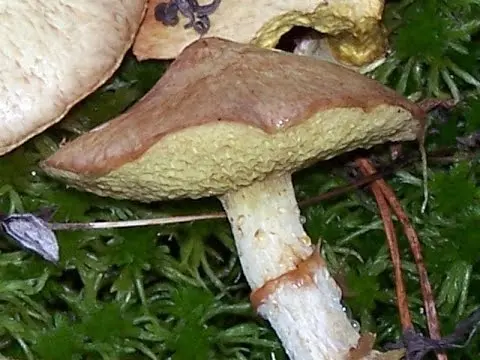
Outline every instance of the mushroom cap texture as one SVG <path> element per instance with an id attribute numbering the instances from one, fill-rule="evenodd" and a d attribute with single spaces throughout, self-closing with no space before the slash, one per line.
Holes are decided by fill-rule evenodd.
<path id="1" fill-rule="evenodd" d="M 2 69 L 0 77 L 0 121 L 2 129 L 0 133 L 0 155 L 8 152 L 57 122 L 79 101 L 92 92 L 111 76 L 121 63 L 124 55 L 132 43 L 146 9 L 146 0 L 0 0 L 0 62 Z"/>
<path id="2" fill-rule="evenodd" d="M 385 36 L 379 25 L 384 7 L 384 0 L 222 0 L 219 6 L 209 18 L 212 25 L 206 35 L 243 43 L 251 43 L 261 47 L 274 48 L 281 36 L 288 32 L 294 26 L 310 27 L 324 34 L 339 35 L 338 44 L 335 45 L 339 52 L 349 54 L 348 58 L 358 58 L 359 65 L 371 62 L 384 54 L 386 45 Z M 171 0 L 149 0 L 148 9 L 133 47 L 133 52 L 138 59 L 173 59 L 188 45 L 200 37 L 192 28 L 183 29 L 187 21 L 182 15 L 177 26 L 165 26 L 154 18 L 155 5 Z M 210 4 L 212 0 L 199 0 L 203 4 Z"/>
<path id="3" fill-rule="evenodd" d="M 88 190 L 100 195 L 148 201 L 185 197 L 195 198 L 221 194 L 264 178 L 272 173 L 292 172 L 315 161 L 326 159 L 356 148 L 366 148 L 389 141 L 423 140 L 425 114 L 419 107 L 378 82 L 338 65 L 313 58 L 264 49 L 216 38 L 203 38 L 186 48 L 152 89 L 125 113 L 68 143 L 41 164 L 43 169 L 52 176 L 61 178 L 77 187 Z"/>

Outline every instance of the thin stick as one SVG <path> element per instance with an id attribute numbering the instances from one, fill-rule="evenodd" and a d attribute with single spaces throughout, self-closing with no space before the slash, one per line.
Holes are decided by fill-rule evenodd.
<path id="1" fill-rule="evenodd" d="M 350 184 L 337 187 L 327 192 L 304 200 L 299 202 L 299 208 L 307 207 L 318 203 L 324 200 L 331 198 L 336 197 L 343 194 L 366 185 L 370 184 L 376 180 L 381 179 L 385 176 L 394 173 L 395 169 L 394 168 L 380 172 L 376 172 L 375 174 L 369 175 L 357 180 Z"/>
<path id="2" fill-rule="evenodd" d="M 383 223 L 392 262 L 394 271 L 395 286 L 397 301 L 402 329 L 405 331 L 413 328 L 411 317 L 408 306 L 408 300 L 403 277 L 398 242 L 395 231 L 390 208 L 378 183 L 380 181 L 376 179 L 370 186 L 371 189 L 375 197 Z M 365 177 L 371 175 L 364 163 L 369 160 L 365 158 L 358 158 L 355 162 Z"/>
<path id="3" fill-rule="evenodd" d="M 420 284 L 426 313 L 427 323 L 430 336 L 433 339 L 440 339 L 441 337 L 439 322 L 434 299 L 432 288 L 428 278 L 428 274 L 425 266 L 420 242 L 417 234 L 414 228 L 411 224 L 407 216 L 395 194 L 392 188 L 383 179 L 377 181 L 379 186 L 390 206 L 401 223 L 410 246 L 419 275 Z M 369 173 L 373 173 L 377 171 L 368 159 L 363 165 Z M 442 353 L 437 353 L 437 359 L 442 360 L 447 360 L 446 354 Z"/>
<path id="4" fill-rule="evenodd" d="M 94 229 L 117 228 L 133 227 L 157 225 L 170 224 L 211 219 L 226 218 L 225 213 L 212 213 L 196 215 L 178 216 L 150 219 L 130 220 L 124 221 L 102 222 L 76 223 L 51 223 L 49 227 L 53 230 L 77 230 Z"/>

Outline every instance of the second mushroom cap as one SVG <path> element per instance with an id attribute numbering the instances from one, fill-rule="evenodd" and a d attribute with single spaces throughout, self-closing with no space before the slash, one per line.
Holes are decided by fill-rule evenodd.
<path id="1" fill-rule="evenodd" d="M 126 52 L 130 48 L 145 11 L 146 0 L 30 0 L 12 1 L 2 0 L 0 4 L 1 23 L 0 56 L 1 71 L 0 76 L 0 155 L 5 154 L 61 120 L 73 106 L 103 84 L 119 66 Z"/>
<path id="2" fill-rule="evenodd" d="M 175 26 L 165 26 L 155 18 L 155 9 L 160 4 L 185 4 L 206 6 L 216 4 L 215 11 L 208 17 L 211 24 L 207 35 L 242 43 L 249 43 L 266 48 L 272 48 L 277 45 L 281 37 L 295 26 L 311 28 L 326 36 L 326 50 L 343 63 L 359 66 L 371 63 L 384 55 L 386 47 L 386 34 L 380 22 L 384 6 L 384 0 L 244 0 L 206 0 L 202 1 L 166 0 L 149 0 L 147 12 L 132 50 L 138 59 L 174 59 L 187 46 L 199 38 L 199 34 L 190 27 L 185 30 L 184 26 L 189 22 L 181 13 Z"/>

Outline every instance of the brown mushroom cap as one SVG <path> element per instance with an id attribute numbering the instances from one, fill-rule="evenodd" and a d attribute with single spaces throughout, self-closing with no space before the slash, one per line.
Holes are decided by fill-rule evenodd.
<path id="1" fill-rule="evenodd" d="M 331 49 L 340 60 L 358 66 L 370 63 L 384 55 L 386 47 L 386 35 L 380 23 L 384 6 L 384 0 L 240 0 L 221 0 L 220 5 L 210 17 L 211 26 L 207 35 L 213 37 L 217 37 L 241 43 L 248 43 L 267 48 L 274 48 L 282 36 L 295 26 L 310 27 L 324 34 L 332 35 L 328 41 Z M 175 59 L 181 51 L 200 37 L 192 28 L 184 29 L 184 25 L 187 21 L 182 15 L 177 26 L 165 26 L 154 18 L 154 9 L 160 3 L 168 2 L 171 0 L 148 0 L 148 9 L 133 47 L 133 52 L 138 59 Z M 210 4 L 212 0 L 200 0 L 201 4 Z"/>
<path id="2" fill-rule="evenodd" d="M 61 178 L 74 185 L 101 195 L 147 201 L 181 197 L 194 198 L 221 194 L 265 177 L 272 172 L 292 172 L 314 161 L 325 159 L 359 147 L 370 147 L 381 142 L 423 139 L 424 113 L 420 108 L 379 83 L 338 65 L 312 58 L 262 49 L 215 38 L 204 38 L 190 45 L 177 59 L 149 93 L 125 113 L 68 143 L 41 165 L 49 175 Z"/>
<path id="3" fill-rule="evenodd" d="M 60 120 L 68 111 L 75 104 L 97 88 L 112 75 L 119 65 L 125 53 L 132 43 L 146 8 L 146 0 L 22 0 L 3 2 L 2 11 L 0 49 L 0 62 L 2 69 L 0 77 L 0 96 L 2 104 L 0 108 L 0 155 L 6 153 Z"/>

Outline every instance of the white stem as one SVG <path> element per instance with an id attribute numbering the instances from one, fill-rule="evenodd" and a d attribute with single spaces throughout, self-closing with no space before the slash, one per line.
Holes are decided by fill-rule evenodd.
<path id="1" fill-rule="evenodd" d="M 315 266 L 309 266 L 308 274 L 299 271 L 303 261 L 310 258 L 314 250 L 309 238 L 303 229 L 290 175 L 283 175 L 269 178 L 263 181 L 224 195 L 220 199 L 230 221 L 238 252 L 245 276 L 252 289 L 262 295 L 257 311 L 270 322 L 283 344 L 291 360 L 346 360 L 349 349 L 356 347 L 360 336 L 351 324 L 340 303 L 341 297 L 340 289 L 330 275 L 323 261 L 319 261 Z"/>

